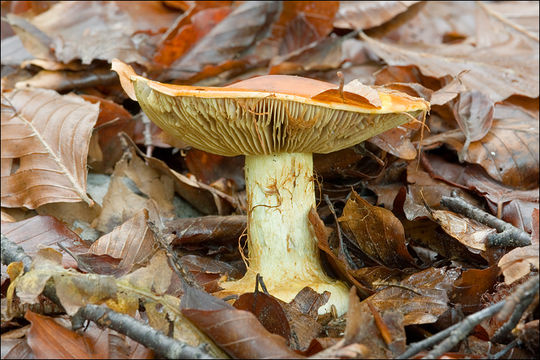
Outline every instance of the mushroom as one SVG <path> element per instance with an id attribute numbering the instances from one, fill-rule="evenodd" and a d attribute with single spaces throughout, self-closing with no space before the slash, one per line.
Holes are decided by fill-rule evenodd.
<path id="1" fill-rule="evenodd" d="M 225 156 L 246 155 L 245 170 L 248 211 L 248 234 L 249 265 L 245 276 L 240 280 L 222 282 L 220 295 L 238 294 L 254 291 L 257 273 L 261 275 L 270 294 L 284 301 L 291 301 L 303 287 L 309 286 L 320 294 L 328 290 L 331 294 L 329 301 L 318 312 L 325 313 L 335 306 L 338 314 L 346 313 L 348 304 L 348 288 L 341 282 L 330 278 L 321 267 L 316 237 L 309 225 L 308 214 L 315 205 L 312 153 L 327 153 L 347 148 L 426 113 L 429 109 L 429 102 L 393 91 L 379 90 L 353 82 L 342 88 L 330 83 L 296 76 L 274 75 L 261 76 L 238 82 L 226 87 L 209 87 L 170 85 L 150 80 L 136 74 L 130 66 L 114 59 L 112 67 L 119 74 L 122 86 L 128 95 L 139 102 L 142 109 L 154 123 L 168 133 L 201 150 Z"/>

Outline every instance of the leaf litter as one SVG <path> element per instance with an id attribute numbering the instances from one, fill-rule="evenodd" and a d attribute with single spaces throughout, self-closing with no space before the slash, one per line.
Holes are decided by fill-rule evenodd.
<path id="1" fill-rule="evenodd" d="M 30 269 L 17 262 L 2 270 L 2 342 L 11 347 L 1 357 L 152 357 L 160 356 L 123 334 L 91 324 L 86 332 L 71 330 L 68 318 L 88 304 L 97 304 L 128 315 L 181 342 L 202 349 L 213 357 L 241 357 L 396 358 L 429 334 L 434 335 L 505 298 L 538 273 L 538 8 L 534 3 L 369 2 L 204 2 L 170 1 L 127 4 L 114 2 L 15 2 L 2 4 L 2 113 L 2 249 L 7 238 L 33 259 Z M 420 97 L 432 104 L 425 125 L 413 121 L 335 154 L 315 154 L 317 208 L 308 217 L 327 273 L 350 286 L 348 314 L 316 315 L 327 296 L 305 288 L 288 304 L 259 288 L 225 301 L 213 296 L 225 278 L 240 279 L 245 272 L 247 203 L 242 160 L 202 152 L 172 138 L 145 119 L 138 105 L 127 98 L 109 64 L 114 57 L 129 63 L 152 79 L 204 86 L 222 86 L 265 73 L 300 75 L 335 82 L 336 87 L 318 96 L 339 99 L 338 79 L 346 78 L 345 90 L 377 108 L 381 101 L 365 84 Z M 502 357 L 537 357 L 533 327 L 538 323 L 537 301 L 522 312 L 514 329 L 502 342 L 495 334 L 505 322 L 495 316 L 461 337 L 461 347 L 444 351 L 446 357 L 489 357 L 495 349 L 509 351 Z M 457 196 L 532 235 L 531 246 L 491 248 L 486 239 L 496 230 L 478 220 L 442 207 L 441 196 Z M 67 315 L 48 312 L 50 289 Z M 19 306 L 35 306 L 26 313 Z M 99 175 L 108 181 L 93 182 Z"/>

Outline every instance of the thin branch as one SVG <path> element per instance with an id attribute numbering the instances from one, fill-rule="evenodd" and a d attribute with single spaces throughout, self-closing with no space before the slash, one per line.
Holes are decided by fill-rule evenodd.
<path id="1" fill-rule="evenodd" d="M 23 248 L 9 240 L 4 234 L 1 234 L 1 261 L 4 265 L 8 265 L 13 262 L 21 261 L 23 263 L 25 272 L 29 272 L 32 262 L 32 258 L 24 252 Z"/>
<path id="2" fill-rule="evenodd" d="M 449 197 L 443 196 L 440 202 L 442 205 L 455 212 L 466 216 L 481 223 L 496 229 L 499 233 L 489 235 L 487 240 L 490 246 L 510 246 L 514 247 L 527 246 L 531 244 L 531 238 L 529 234 L 498 218 L 470 204 L 461 198 L 456 196 Z"/>
<path id="3" fill-rule="evenodd" d="M 188 359 L 192 358 L 201 359 L 211 359 L 212 357 L 200 348 L 194 347 L 167 336 L 161 332 L 127 315 L 119 313 L 105 307 L 90 304 L 80 308 L 72 318 L 72 327 L 74 331 L 83 328 L 85 320 L 90 320 L 102 327 L 107 327 L 127 336 L 137 342 L 153 350 L 161 356 L 170 359 Z"/>
<path id="4" fill-rule="evenodd" d="M 500 316 L 503 313 L 511 312 L 512 314 L 506 323 L 505 323 L 496 331 L 491 340 L 493 342 L 500 342 L 504 341 L 507 335 L 515 328 L 525 311 L 533 301 L 540 286 L 538 279 L 538 276 L 534 276 L 522 285 L 513 293 L 512 297 L 516 301 L 508 301 L 501 311 Z M 506 309 L 509 305 L 513 308 L 509 311 Z"/>
<path id="5" fill-rule="evenodd" d="M 471 329 L 479 323 L 495 314 L 503 307 L 505 300 L 500 301 L 502 302 L 497 303 L 469 316 L 460 322 L 453 325 L 424 340 L 411 344 L 407 350 L 396 358 L 399 359 L 405 359 L 413 356 L 425 349 L 436 344 L 441 340 L 448 338 L 454 331 L 459 331 L 462 324 L 466 322 L 468 327 L 472 324 Z M 433 357 L 432 355 L 428 357 Z"/>

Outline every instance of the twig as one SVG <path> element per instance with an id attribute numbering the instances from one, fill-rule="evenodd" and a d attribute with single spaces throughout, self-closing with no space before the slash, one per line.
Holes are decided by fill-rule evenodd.
<path id="1" fill-rule="evenodd" d="M 28 272 L 30 269 L 32 261 L 31 257 L 24 252 L 23 248 L 9 240 L 4 234 L 1 234 L 1 261 L 4 265 L 8 265 L 13 262 L 21 261 L 23 263 L 25 272 Z"/>
<path id="2" fill-rule="evenodd" d="M 449 337 L 453 332 L 462 332 L 463 326 L 464 323 L 471 330 L 482 321 L 490 317 L 496 313 L 503 307 L 505 300 L 500 301 L 502 302 L 497 303 L 469 316 L 460 322 L 453 325 L 424 340 L 411 344 L 407 350 L 396 358 L 399 359 L 404 359 L 409 358 L 415 355 L 419 352 L 439 342 L 439 341 Z M 434 357 L 434 355 L 430 355 L 431 353 L 426 357 Z"/>
<path id="3" fill-rule="evenodd" d="M 90 304 L 80 308 L 71 320 L 73 330 L 77 330 L 83 327 L 85 321 L 90 320 L 102 327 L 107 327 L 127 336 L 137 342 L 140 343 L 153 350 L 161 356 L 171 359 L 188 359 L 192 358 L 203 359 L 211 359 L 212 357 L 201 349 L 176 340 L 165 335 L 161 332 L 143 323 L 136 320 L 128 315 L 118 313 L 105 307 Z"/>
<path id="4" fill-rule="evenodd" d="M 525 311 L 532 302 L 540 286 L 539 280 L 538 276 L 534 276 L 519 287 L 511 296 L 513 301 L 508 301 L 501 311 L 498 316 L 500 319 L 502 314 L 503 315 L 511 312 L 512 314 L 506 323 L 505 323 L 496 331 L 491 340 L 493 342 L 502 342 L 511 330 L 515 328 Z"/>
<path id="5" fill-rule="evenodd" d="M 143 133 L 144 137 L 144 144 L 146 147 L 146 155 L 147 157 L 151 157 L 153 152 L 154 146 L 153 147 L 151 128 L 151 122 L 150 120 L 144 112 L 141 112 L 141 119 L 144 125 Z"/>
<path id="6" fill-rule="evenodd" d="M 513 302 L 518 299 L 518 303 L 525 302 L 526 299 L 534 297 L 539 287 L 538 280 L 538 276 L 534 276 L 525 283 L 520 285 L 514 293 L 505 299 L 482 310 L 467 317 L 463 320 L 427 339 L 411 345 L 407 351 L 397 358 L 407 358 L 416 354 L 420 351 L 436 343 L 440 340 L 445 339 L 431 350 L 424 358 L 438 358 L 442 355 L 447 352 L 468 336 L 469 333 L 482 321 L 494 315 L 503 309 L 508 302 Z M 516 307 L 511 320 L 519 309 Z M 518 321 L 521 316 L 522 312 L 517 315 Z M 512 328 L 516 325 L 513 323 Z M 436 341 L 432 339 L 436 337 Z"/>
<path id="7" fill-rule="evenodd" d="M 521 344 L 521 342 L 518 338 L 515 339 L 503 348 L 503 349 L 496 353 L 488 356 L 488 359 L 499 359 L 503 357 L 509 351 L 515 347 Z"/>
<path id="8" fill-rule="evenodd" d="M 470 204 L 461 198 L 453 195 L 452 197 L 443 196 L 440 202 L 442 205 L 455 212 L 466 216 L 481 223 L 496 229 L 498 233 L 489 235 L 487 241 L 490 246 L 509 246 L 516 247 L 527 246 L 531 244 L 531 238 L 529 234 L 498 218 Z"/>
<path id="9" fill-rule="evenodd" d="M 339 247 L 341 248 L 349 266 L 354 270 L 358 268 L 354 261 L 352 259 L 348 251 L 348 250 L 344 244 L 342 236 L 342 233 L 334 207 L 327 194 L 324 194 L 324 199 L 331 212 L 333 215 L 335 221 L 337 234 L 338 236 L 339 243 Z"/>
<path id="10" fill-rule="evenodd" d="M 183 287 L 190 286 L 202 290 L 200 285 L 196 282 L 194 276 L 182 266 L 181 267 L 182 261 L 178 256 L 177 253 L 173 250 L 169 242 L 165 238 L 165 236 L 161 230 L 154 224 L 150 221 L 147 222 L 149 229 L 154 233 L 154 237 L 156 241 L 159 245 L 166 253 L 169 259 L 169 263 L 181 281 Z"/>

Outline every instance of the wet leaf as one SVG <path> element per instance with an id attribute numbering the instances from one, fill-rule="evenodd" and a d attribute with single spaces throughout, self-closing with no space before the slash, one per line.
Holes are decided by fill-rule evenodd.
<path id="1" fill-rule="evenodd" d="M 353 191 L 343 211 L 343 215 L 338 219 L 343 228 L 356 242 L 363 252 L 378 262 L 387 266 L 394 267 L 407 267 L 414 266 L 414 260 L 408 252 L 406 247 L 403 226 L 395 216 L 388 210 L 370 204 Z"/>
<path id="2" fill-rule="evenodd" d="M 84 201 L 91 205 L 93 201 L 86 195 L 86 160 L 91 132 L 98 115 L 98 106 L 89 104 L 79 97 L 72 94 L 62 96 L 52 90 L 18 90 L 2 95 L 2 206 L 35 208 L 44 204 L 55 202 L 73 202 Z"/>

